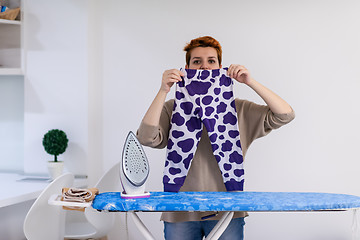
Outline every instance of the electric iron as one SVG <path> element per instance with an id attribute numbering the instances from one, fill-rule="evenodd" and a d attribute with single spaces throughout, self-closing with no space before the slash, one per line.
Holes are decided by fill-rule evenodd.
<path id="1" fill-rule="evenodd" d="M 149 164 L 146 156 L 142 146 L 132 131 L 130 131 L 127 137 L 123 148 L 122 157 L 122 161 L 120 165 L 120 179 L 122 186 L 124 190 L 121 194 L 121 198 L 143 198 L 150 197 L 150 193 L 145 191 L 145 183 L 148 177 L 149 173 Z"/>

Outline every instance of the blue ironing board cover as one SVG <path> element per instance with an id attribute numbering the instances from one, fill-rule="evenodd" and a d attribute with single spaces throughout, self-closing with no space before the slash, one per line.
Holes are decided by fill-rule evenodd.
<path id="1" fill-rule="evenodd" d="M 255 211 L 263 212 L 272 211 L 312 211 L 335 210 L 344 210 L 360 208 L 360 197 L 351 195 L 327 193 L 295 192 L 177 192 L 151 192 L 150 198 L 122 199 L 119 192 L 105 192 L 96 196 L 92 205 L 93 208 L 101 211 L 143 211 L 154 212 L 177 211 Z"/>

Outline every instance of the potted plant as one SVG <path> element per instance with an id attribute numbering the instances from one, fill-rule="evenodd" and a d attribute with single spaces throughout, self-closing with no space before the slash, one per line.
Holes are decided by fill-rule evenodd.
<path id="1" fill-rule="evenodd" d="M 48 167 L 51 178 L 54 179 L 62 174 L 63 170 L 63 162 L 58 160 L 57 156 L 63 153 L 64 153 L 68 145 L 68 139 L 64 131 L 57 129 L 54 129 L 50 130 L 44 135 L 42 143 L 46 152 L 51 155 L 55 155 L 53 161 L 48 161 Z"/>

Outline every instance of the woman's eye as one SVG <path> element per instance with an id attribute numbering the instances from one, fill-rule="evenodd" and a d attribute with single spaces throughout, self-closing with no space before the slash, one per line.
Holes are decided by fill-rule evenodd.
<path id="1" fill-rule="evenodd" d="M 195 60 L 194 62 L 193 60 L 193 64 L 200 64 L 200 61 L 199 60 Z"/>
<path id="2" fill-rule="evenodd" d="M 215 64 L 215 60 L 209 60 L 209 63 L 213 64 L 214 62 Z"/>

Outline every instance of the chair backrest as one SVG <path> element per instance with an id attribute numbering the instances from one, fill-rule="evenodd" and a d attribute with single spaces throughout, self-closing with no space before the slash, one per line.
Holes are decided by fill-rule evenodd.
<path id="1" fill-rule="evenodd" d="M 122 189 L 120 179 L 120 171 L 119 173 L 120 167 L 120 163 L 117 163 L 106 172 L 99 180 L 95 186 L 95 187 L 99 189 L 100 192 L 106 192 L 121 191 Z"/>
<path id="2" fill-rule="evenodd" d="M 44 189 L 38 198 L 37 198 L 27 214 L 25 219 L 23 228 L 25 236 L 29 240 L 46 240 L 53 239 L 53 240 L 60 239 L 64 240 L 64 213 L 61 206 L 54 206 L 48 204 L 48 200 L 52 194 L 61 194 L 62 187 L 72 187 L 74 180 L 74 175 L 70 173 L 65 173 L 54 180 Z"/>
<path id="3" fill-rule="evenodd" d="M 93 237 L 94 238 L 101 237 L 107 234 L 112 228 L 114 224 L 115 218 L 115 213 L 110 213 L 98 212 L 90 208 L 85 208 L 85 214 L 86 218 L 95 228 L 97 232 Z M 119 171 L 120 167 L 120 163 L 117 163 L 111 168 L 103 175 L 95 186 L 95 187 L 99 189 L 99 192 L 118 192 L 122 190 L 120 179 Z"/>

